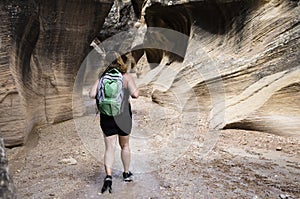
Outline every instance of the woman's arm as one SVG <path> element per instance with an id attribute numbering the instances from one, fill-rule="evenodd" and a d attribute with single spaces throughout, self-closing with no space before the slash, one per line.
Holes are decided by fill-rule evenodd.
<path id="1" fill-rule="evenodd" d="M 127 81 L 127 87 L 129 90 L 130 94 L 132 98 L 138 98 L 139 96 L 139 91 L 132 76 L 130 74 L 126 73 L 125 75 L 124 73 L 125 78 Z"/>
<path id="2" fill-rule="evenodd" d="M 97 79 L 91 88 L 89 92 L 89 97 L 95 99 L 95 98 L 97 94 L 97 89 L 99 81 L 99 79 Z"/>

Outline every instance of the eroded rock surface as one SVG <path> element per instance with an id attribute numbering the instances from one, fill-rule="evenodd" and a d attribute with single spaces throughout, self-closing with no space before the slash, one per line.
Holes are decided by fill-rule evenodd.
<path id="1" fill-rule="evenodd" d="M 284 135 L 299 136 L 300 129 L 299 125 L 300 119 L 299 81 L 300 73 L 299 53 L 300 15 L 299 3 L 294 1 L 192 1 L 182 4 L 168 5 L 164 4 L 159 6 L 152 0 L 152 5 L 147 8 L 149 26 L 162 27 L 169 27 L 182 33 L 189 35 L 187 31 L 190 25 L 192 30 L 183 63 L 172 63 L 169 67 L 160 67 L 159 72 L 149 74 L 145 79 L 145 85 L 165 85 L 160 88 L 155 88 L 152 97 L 157 103 L 174 105 L 174 94 L 178 98 L 187 98 L 180 101 L 188 104 L 190 96 L 197 97 L 198 103 L 193 106 L 210 113 L 210 128 L 236 128 L 256 130 Z M 182 19 L 173 21 L 171 17 L 175 14 Z"/>
<path id="2" fill-rule="evenodd" d="M 1 83 L 0 98 L 0 125 L 3 137 L 6 145 L 17 145 L 25 142 L 30 131 L 37 125 L 50 124 L 63 121 L 72 118 L 72 92 L 75 78 L 78 70 L 84 58 L 89 51 L 91 42 L 99 32 L 112 5 L 111 1 L 96 1 L 92 0 L 84 1 L 45 1 L 33 0 L 19 1 L 1 1 L 0 5 L 1 25 L 1 63 L 0 67 L 1 71 L 0 78 Z"/>
<path id="3" fill-rule="evenodd" d="M 197 109 L 210 113 L 210 129 L 235 128 L 250 129 L 285 135 L 299 136 L 300 107 L 299 92 L 299 2 L 291 0 L 274 0 L 264 1 L 260 0 L 244 1 L 219 0 L 215 1 L 153 1 L 132 0 L 132 8 L 125 0 L 117 13 L 120 14 L 109 21 L 118 25 L 105 24 L 104 28 L 111 29 L 126 30 L 135 19 L 130 13 L 130 20 L 123 19 L 133 9 L 136 19 L 143 17 L 148 27 L 158 27 L 173 30 L 183 35 L 179 38 L 167 35 L 163 32 L 146 32 L 144 43 L 132 52 L 136 63 L 144 53 L 153 70 L 144 77 L 140 85 L 155 102 L 166 105 L 178 105 L 178 100 L 182 109 Z M 72 118 L 72 91 L 77 72 L 84 58 L 91 48 L 90 43 L 97 36 L 102 40 L 111 35 L 101 29 L 114 1 L 45 1 L 31 0 L 15 1 L 1 1 L 0 6 L 1 23 L 0 76 L 1 85 L 0 92 L 0 126 L 6 145 L 17 145 L 25 142 L 29 133 L 35 126 L 60 122 Z M 197 98 L 198 104 L 188 104 L 190 97 Z M 169 58 L 167 65 L 160 66 L 165 56 Z M 167 49 L 155 48 L 155 44 Z"/>

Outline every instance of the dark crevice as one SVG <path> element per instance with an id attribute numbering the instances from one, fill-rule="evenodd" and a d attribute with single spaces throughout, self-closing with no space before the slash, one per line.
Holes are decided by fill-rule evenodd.
<path id="1" fill-rule="evenodd" d="M 152 5 L 146 10 L 146 14 L 145 19 L 148 27 L 156 27 L 170 29 L 178 32 L 187 36 L 185 37 L 181 36 L 179 39 L 176 34 L 174 35 L 167 33 L 166 34 L 162 31 L 155 35 L 151 35 L 152 42 L 161 42 L 160 46 L 165 46 L 164 40 L 161 41 L 162 38 L 167 38 L 168 42 L 174 45 L 170 50 L 165 51 L 171 62 L 175 61 L 182 62 L 184 58 L 186 51 L 191 30 L 191 25 L 192 25 L 190 17 L 184 5 L 166 6 L 157 3 Z M 150 60 L 148 59 L 152 64 L 151 59 L 155 59 L 155 61 L 158 61 L 157 58 L 152 58 L 150 55 Z M 160 54 L 159 52 L 153 54 Z M 148 31 L 147 34 L 151 34 Z M 160 59 L 158 63 L 162 60 Z"/>
<path id="2" fill-rule="evenodd" d="M 247 1 L 235 1 L 222 3 L 213 1 L 194 2 L 186 5 L 186 7 L 190 10 L 193 20 L 195 26 L 199 27 L 208 32 L 212 34 L 224 34 L 233 28 L 236 28 L 236 32 L 239 32 L 243 27 L 244 23 L 247 18 L 248 13 L 259 4 L 259 0 L 251 0 Z"/>
<path id="3" fill-rule="evenodd" d="M 143 4 L 145 0 L 131 0 L 131 4 L 132 4 L 135 16 L 139 19 L 141 16 L 141 12 Z"/>
<path id="4" fill-rule="evenodd" d="M 153 69 L 158 66 L 161 61 L 163 57 L 163 50 L 159 49 L 148 48 L 146 50 L 145 48 L 146 57 L 148 62 L 149 62 L 151 70 L 152 69 Z"/>
<path id="5" fill-rule="evenodd" d="M 199 30 L 212 34 L 226 34 L 230 31 L 237 35 L 237 45 L 239 45 L 243 39 L 243 29 L 247 20 L 248 14 L 262 2 L 258 0 L 241 1 L 223 2 L 210 0 L 212 1 L 204 1 L 192 2 L 170 6 L 166 6 L 159 3 L 154 3 L 149 7 L 146 10 L 145 20 L 148 27 L 156 27 L 169 29 L 177 31 L 189 37 L 191 33 L 192 26 Z M 184 58 L 186 49 L 188 44 L 188 39 L 183 39 L 173 38 L 168 35 L 168 42 L 174 43 L 174 48 L 169 51 L 164 50 L 165 55 L 169 56 L 170 63 L 174 61 L 182 62 Z M 159 41 L 166 36 L 162 33 L 154 35 L 148 31 L 146 35 L 146 39 L 151 40 L 147 42 L 154 42 L 158 43 L 161 42 L 161 46 L 165 45 L 164 41 Z M 157 56 L 162 53 L 153 51 L 156 49 L 152 49 L 147 57 L 149 63 L 153 63 L 154 59 L 155 63 L 160 63 L 161 59 L 159 60 Z M 132 0 L 134 11 L 137 17 L 140 17 L 143 1 L 138 0 L 134 1 Z M 173 53 L 178 51 L 178 49 L 182 49 L 183 53 Z M 147 41 L 144 42 L 146 45 Z"/>
<path id="6" fill-rule="evenodd" d="M 39 33 L 39 28 L 40 24 L 39 23 L 37 9 L 33 1 L 27 1 L 23 2 L 14 2 L 10 5 L 13 7 L 18 8 L 10 12 L 12 23 L 14 25 L 14 29 L 12 30 L 12 34 L 15 42 L 16 50 L 16 56 L 15 54 L 17 71 L 20 71 L 21 75 L 21 79 L 24 85 L 29 86 L 31 78 L 31 72 L 30 63 L 31 55 L 38 39 Z"/>
<path id="7" fill-rule="evenodd" d="M 148 27 L 160 28 L 173 30 L 187 36 L 176 37 L 176 35 L 172 35 L 169 31 L 165 32 L 161 29 L 163 31 L 157 30 L 153 31 L 153 28 L 151 31 L 147 31 L 145 36 L 144 45 L 141 50 L 133 50 L 132 54 L 136 62 L 140 59 L 144 52 L 146 55 L 147 60 L 150 64 L 150 68 L 155 68 L 161 61 L 164 55 L 169 56 L 170 63 L 174 61 L 182 62 L 184 58 L 186 51 L 188 43 L 188 39 L 190 35 L 191 27 L 191 23 L 189 15 L 187 11 L 184 6 L 180 5 L 170 6 L 165 6 L 159 3 L 155 3 L 147 8 L 146 11 L 145 20 Z M 141 1 L 132 1 L 135 13 L 139 19 L 140 15 L 140 10 L 138 13 L 137 9 L 141 9 L 142 5 Z M 162 49 L 154 48 L 149 48 L 149 46 L 162 46 Z M 173 46 L 169 47 L 166 43 L 165 39 L 169 41 L 166 41 Z"/>
<path id="8" fill-rule="evenodd" d="M 30 61 L 33 50 L 38 38 L 39 32 L 39 21 L 36 20 L 34 16 L 33 19 L 30 19 L 29 23 L 27 26 L 25 31 L 23 32 L 25 33 L 21 42 L 21 47 L 19 48 L 21 52 L 19 52 L 21 60 L 20 61 L 21 65 L 20 65 L 22 72 L 22 79 L 25 86 L 28 83 L 26 82 L 31 83 L 30 80 L 32 79 L 31 74 L 31 72 Z"/>

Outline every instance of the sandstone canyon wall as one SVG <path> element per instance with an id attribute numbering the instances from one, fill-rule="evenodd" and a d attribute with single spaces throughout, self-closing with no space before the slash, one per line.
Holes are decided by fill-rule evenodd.
<path id="1" fill-rule="evenodd" d="M 72 118 L 72 91 L 77 71 L 84 58 L 89 51 L 91 41 L 94 39 L 99 32 L 112 5 L 110 1 L 101 1 L 92 0 L 82 1 L 78 0 L 72 1 L 61 0 L 49 1 L 29 0 L 21 1 L 16 0 L 12 1 L 0 1 L 1 29 L 1 52 L 0 56 L 1 62 L 0 66 L 1 72 L 0 111 L 0 127 L 6 146 L 13 145 L 23 144 L 26 140 L 29 133 L 35 126 L 46 124 L 50 124 Z"/>
<path id="2" fill-rule="evenodd" d="M 178 63 L 174 62 L 168 66 L 159 68 L 160 72 L 152 73 L 145 77 L 145 87 L 152 85 L 165 85 L 160 88 L 153 88 L 152 99 L 160 104 L 170 104 L 179 98 L 187 98 L 181 102 L 186 103 L 182 107 L 186 106 L 193 107 L 210 114 L 209 126 L 216 129 L 229 128 L 236 128 L 262 131 L 282 135 L 299 137 L 300 129 L 300 97 L 299 93 L 300 87 L 300 45 L 299 38 L 300 32 L 299 23 L 300 15 L 299 2 L 287 0 L 278 1 L 274 0 L 266 1 L 191 1 L 183 3 L 179 1 L 167 1 L 162 4 L 153 1 L 146 11 L 146 21 L 148 26 L 155 27 L 170 28 L 190 36 L 184 60 Z M 197 98 L 198 103 L 193 105 L 190 104 L 190 96 Z M 175 39 L 169 38 L 172 43 L 180 43 Z"/>
<path id="3" fill-rule="evenodd" d="M 185 110 L 195 107 L 210 114 L 210 128 L 237 128 L 257 130 L 284 135 L 299 136 L 300 129 L 299 70 L 299 2 L 291 0 L 255 0 L 247 1 L 225 0 L 179 1 L 131 0 L 133 10 L 137 19 L 143 16 L 148 27 L 160 27 L 177 31 L 186 36 L 179 39 L 157 34 L 152 37 L 151 32 L 146 32 L 146 37 L 161 46 L 165 46 L 165 42 L 173 44 L 172 49 L 166 50 L 142 47 L 149 63 L 153 63 L 156 68 L 144 76 L 144 82 L 141 87 L 142 90 L 156 84 L 164 85 L 164 88 L 153 88 L 150 92 L 153 101 L 165 105 L 174 105 L 171 99 L 174 94 L 185 97 L 182 102 Z M 127 28 L 126 24 L 102 26 L 114 2 L 105 0 L 69 1 L 63 0 L 45 1 L 31 0 L 15 1 L 1 1 L 0 6 L 1 23 L 0 76 L 0 128 L 6 145 L 24 144 L 29 133 L 36 125 L 51 124 L 72 118 L 72 90 L 77 72 L 83 60 L 90 50 L 90 43 L 97 36 L 102 40 Z M 159 66 L 163 56 L 169 57 L 169 65 Z M 190 96 L 196 97 L 198 103 L 187 106 Z M 176 48 L 181 48 L 180 54 L 174 52 Z M 142 55 L 139 50 L 136 62 Z M 148 7 L 142 12 L 145 3 Z M 114 31 L 108 33 L 109 28 Z M 128 15 L 124 13 L 121 18 Z M 114 20 L 110 23 L 118 23 Z"/>

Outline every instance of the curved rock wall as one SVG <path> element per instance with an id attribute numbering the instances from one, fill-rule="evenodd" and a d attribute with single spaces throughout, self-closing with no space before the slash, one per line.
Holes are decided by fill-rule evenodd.
<path id="1" fill-rule="evenodd" d="M 299 2 L 290 0 L 280 1 L 273 0 L 269 1 L 223 1 L 190 1 L 186 3 L 166 6 L 162 5 L 155 11 L 152 6 L 158 6 L 154 0 L 147 13 L 152 15 L 147 17 L 152 19 L 157 27 L 185 27 L 181 24 L 177 25 L 179 21 L 172 21 L 173 12 L 167 12 L 173 9 L 177 10 L 177 16 L 190 19 L 192 32 L 183 63 L 174 63 L 167 67 L 161 67 L 156 76 L 151 73 L 146 78 L 150 85 L 167 85 L 168 88 L 156 88 L 152 95 L 154 101 L 163 104 L 170 104 L 175 92 L 180 98 L 188 98 L 190 92 L 195 93 L 199 103 L 192 105 L 210 113 L 210 127 L 219 129 L 226 128 L 236 128 L 256 130 L 290 136 L 299 136 L 300 128 L 300 104 L 299 95 L 300 45 L 299 38 L 300 32 L 299 23 L 300 19 Z M 172 73 L 172 77 L 165 78 L 162 76 Z M 188 20 L 181 20 L 186 22 L 186 28 L 189 24 Z"/>
<path id="2" fill-rule="evenodd" d="M 16 0 L 12 1 L 0 1 L 1 29 L 1 62 L 0 68 L 3 72 L 0 74 L 1 78 L 0 108 L 1 112 L 0 119 L 0 127 L 7 146 L 21 144 L 26 141 L 28 133 L 37 125 L 49 124 L 66 120 L 72 118 L 72 94 L 74 82 L 77 71 L 86 55 L 90 49 L 90 44 L 99 32 L 112 5 L 112 1 L 97 1 L 91 0 L 83 1 L 77 0 L 73 1 L 59 0 L 52 1 L 30 0 L 21 1 Z"/>
<path id="3" fill-rule="evenodd" d="M 292 0 L 253 0 L 249 1 L 223 0 L 182 1 L 132 0 L 133 10 L 138 19 L 143 14 L 148 27 L 161 27 L 178 31 L 184 36 L 179 39 L 169 35 L 145 33 L 144 49 L 133 49 L 133 57 L 138 61 L 144 52 L 153 69 L 143 80 L 146 88 L 156 85 L 164 85 L 156 88 L 151 94 L 154 102 L 165 104 L 174 105 L 174 93 L 180 96 L 185 109 L 199 109 L 210 113 L 210 127 L 219 129 L 224 128 L 238 128 L 258 130 L 277 134 L 299 136 L 299 50 L 299 2 Z M 120 8 L 119 16 L 110 20 L 113 24 L 106 24 L 102 30 L 105 18 L 109 13 L 114 1 L 102 0 L 73 1 L 61 0 L 48 1 L 36 0 L 5 0 L 0 2 L 1 27 L 0 66 L 0 126 L 6 145 L 17 145 L 25 142 L 30 131 L 37 125 L 50 124 L 72 118 L 72 94 L 75 77 L 82 62 L 89 51 L 91 41 L 97 36 L 102 40 L 111 35 L 105 29 L 116 29 L 116 32 L 130 27 L 124 16 L 132 12 L 127 0 Z M 164 46 L 172 44 L 173 49 L 165 50 L 145 47 L 152 42 Z M 197 98 L 198 104 L 185 104 L 191 96 Z M 167 65 L 159 65 L 165 56 L 170 57 Z M 148 6 L 144 13 L 142 11 L 144 5 Z M 129 21 L 136 18 L 131 15 Z M 180 54 L 173 52 L 180 49 Z"/>

